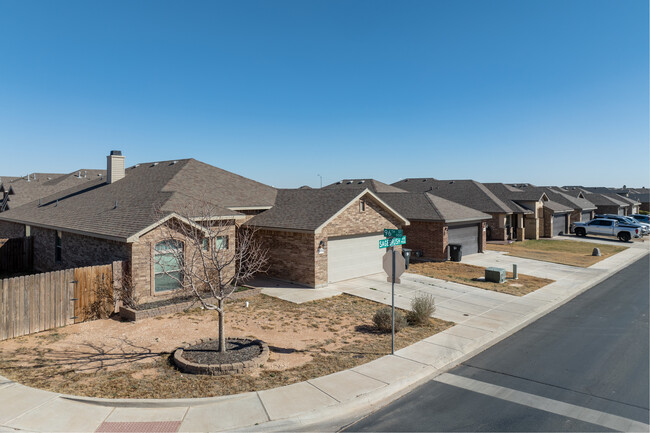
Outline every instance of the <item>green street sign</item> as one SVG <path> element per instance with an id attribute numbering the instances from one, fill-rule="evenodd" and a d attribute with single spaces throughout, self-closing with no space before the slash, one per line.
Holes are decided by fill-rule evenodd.
<path id="1" fill-rule="evenodd" d="M 402 236 L 400 237 L 384 239 L 379 240 L 379 248 L 386 248 L 400 245 L 404 245 L 406 242 L 406 236 Z"/>
<path id="2" fill-rule="evenodd" d="M 401 229 L 384 229 L 384 236 L 388 238 L 402 237 L 403 235 L 403 230 Z"/>

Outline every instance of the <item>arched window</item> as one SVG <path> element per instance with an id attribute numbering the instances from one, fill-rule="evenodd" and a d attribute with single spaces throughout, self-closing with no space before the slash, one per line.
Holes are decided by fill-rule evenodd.
<path id="1" fill-rule="evenodd" d="M 155 292 L 163 292 L 177 289 L 181 287 L 179 281 L 182 277 L 183 242 L 176 240 L 166 240 L 160 242 L 155 245 L 155 262 L 154 266 L 155 276 Z"/>

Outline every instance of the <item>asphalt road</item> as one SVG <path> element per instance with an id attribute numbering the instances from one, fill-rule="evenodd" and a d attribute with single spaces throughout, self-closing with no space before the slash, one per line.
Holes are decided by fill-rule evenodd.
<path id="1" fill-rule="evenodd" d="M 346 431 L 648 431 L 649 415 L 649 307 L 650 277 L 648 255 L 551 313 L 468 361 L 418 388 L 391 404 L 347 427 Z"/>

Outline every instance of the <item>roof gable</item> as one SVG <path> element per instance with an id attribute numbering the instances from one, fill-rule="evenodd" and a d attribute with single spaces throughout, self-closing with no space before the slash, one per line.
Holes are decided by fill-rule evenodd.
<path id="1" fill-rule="evenodd" d="M 318 232 L 347 208 L 352 205 L 360 198 L 367 195 L 373 198 L 380 206 L 408 226 L 408 220 L 375 194 L 367 189 L 362 190 L 356 189 L 285 189 L 278 191 L 276 202 L 272 208 L 254 217 L 245 224 L 253 226 L 298 231 Z"/>

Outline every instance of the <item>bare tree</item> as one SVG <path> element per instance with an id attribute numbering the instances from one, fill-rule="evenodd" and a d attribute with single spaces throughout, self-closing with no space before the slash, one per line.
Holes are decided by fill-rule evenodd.
<path id="1" fill-rule="evenodd" d="M 156 244 L 153 259 L 157 276 L 161 279 L 161 285 L 180 289 L 193 295 L 205 309 L 218 311 L 219 321 L 219 352 L 226 352 L 225 321 L 225 300 L 233 294 L 237 288 L 258 273 L 267 271 L 268 252 L 255 237 L 255 228 L 237 227 L 233 219 L 225 219 L 216 207 L 202 203 L 188 206 L 164 217 L 165 221 L 161 226 L 164 240 Z"/>

